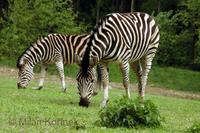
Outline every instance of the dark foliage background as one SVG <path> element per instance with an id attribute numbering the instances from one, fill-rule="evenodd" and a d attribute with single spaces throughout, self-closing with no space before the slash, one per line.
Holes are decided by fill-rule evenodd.
<path id="1" fill-rule="evenodd" d="M 116 12 L 128 12 L 135 11 L 146 12 L 155 17 L 160 28 L 161 38 L 159 50 L 154 62 L 160 65 L 185 67 L 200 70 L 200 40 L 199 42 L 200 34 L 200 0 L 142 0 L 95 0 L 42 0 L 0 0 L 0 60 L 4 60 L 8 58 L 12 58 L 16 59 L 24 49 L 37 40 L 37 39 L 50 33 L 78 34 L 87 32 L 89 33 L 92 28 L 100 18 L 109 13 Z"/>

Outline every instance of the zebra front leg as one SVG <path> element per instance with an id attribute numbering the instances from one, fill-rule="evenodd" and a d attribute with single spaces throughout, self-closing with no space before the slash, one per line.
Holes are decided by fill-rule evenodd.
<path id="1" fill-rule="evenodd" d="M 128 97 L 130 100 L 130 91 L 129 87 L 130 89 L 129 84 L 129 63 L 127 62 L 123 62 L 125 63 L 120 64 L 120 66 L 123 78 L 123 84 L 125 88 L 126 92 L 127 99 Z"/>
<path id="2" fill-rule="evenodd" d="M 55 63 L 58 71 L 59 73 L 60 78 L 62 86 L 62 87 L 61 91 L 64 92 L 66 91 L 65 79 L 64 74 L 64 68 L 63 61 L 59 61 Z"/>
<path id="3" fill-rule="evenodd" d="M 107 103 L 109 99 L 109 94 L 108 96 L 109 90 L 109 77 L 107 69 L 107 65 L 103 64 L 105 65 L 102 65 L 101 70 L 102 68 L 102 77 L 103 91 L 103 100 L 101 104 L 102 107 L 106 107 Z"/>
<path id="4" fill-rule="evenodd" d="M 41 90 L 43 87 L 44 81 L 46 74 L 47 69 L 47 65 L 42 63 L 41 66 L 41 76 L 39 82 L 38 87 L 32 89 L 38 90 Z"/>

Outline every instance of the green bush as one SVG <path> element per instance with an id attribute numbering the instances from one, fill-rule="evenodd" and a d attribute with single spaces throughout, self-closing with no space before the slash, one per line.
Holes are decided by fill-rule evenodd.
<path id="1" fill-rule="evenodd" d="M 86 124 L 85 120 L 79 119 L 72 119 L 70 122 L 71 128 L 78 130 L 85 130 L 86 126 Z"/>
<path id="2" fill-rule="evenodd" d="M 50 33 L 56 33 L 71 34 L 80 33 L 83 28 L 75 24 L 74 20 L 76 16 L 73 12 L 72 7 L 72 0 L 9 0 L 9 4 L 8 19 L 6 22 L 3 22 L 3 27 L 0 33 L 0 60 L 3 56 L 8 57 L 16 57 L 20 55 L 30 44 L 34 42 L 42 36 L 45 36 Z"/>
<path id="3" fill-rule="evenodd" d="M 198 123 L 194 123 L 187 131 L 187 133 L 200 133 L 200 122 L 196 122 Z"/>
<path id="4" fill-rule="evenodd" d="M 177 10 L 175 11 L 161 12 L 155 17 L 158 24 L 159 24 L 160 30 L 160 43 L 158 53 L 156 56 L 156 59 L 157 63 L 167 65 L 184 66 L 189 66 L 197 64 L 200 64 L 200 58 L 199 60 L 200 50 L 200 31 L 200 1 L 196 0 L 190 1 L 192 0 L 182 0 L 177 6 Z"/>
<path id="5" fill-rule="evenodd" d="M 160 126 L 163 119 L 160 114 L 159 111 L 155 105 L 149 100 L 140 100 L 142 99 L 131 100 L 123 98 L 113 103 L 116 103 L 112 105 L 102 109 L 100 112 L 100 123 L 102 126 L 111 127 L 124 127 L 131 128 L 136 127 L 134 128 L 143 127 L 156 127 Z"/>
<path id="6" fill-rule="evenodd" d="M 160 43 L 159 47 L 158 52 L 155 59 L 156 60 L 158 64 L 170 65 L 180 65 L 178 66 L 189 64 L 190 62 L 190 53 L 191 45 L 188 45 L 192 43 L 192 37 L 191 33 L 188 32 L 190 31 L 185 30 L 178 34 L 177 32 L 178 24 L 173 16 L 172 17 L 173 13 L 172 11 L 168 12 L 161 12 L 157 15 L 156 19 L 159 25 L 160 29 Z"/>

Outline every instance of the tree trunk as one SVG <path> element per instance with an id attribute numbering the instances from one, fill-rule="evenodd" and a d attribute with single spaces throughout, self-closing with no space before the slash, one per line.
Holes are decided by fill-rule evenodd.
<path id="1" fill-rule="evenodd" d="M 124 0 L 121 0 L 120 7 L 120 12 L 123 12 L 124 10 Z"/>
<path id="2" fill-rule="evenodd" d="M 158 14 L 160 11 L 160 7 L 161 5 L 160 0 L 158 0 L 157 11 Z"/>
<path id="3" fill-rule="evenodd" d="M 134 12 L 135 8 L 135 0 L 131 0 L 131 12 Z"/>
<path id="4" fill-rule="evenodd" d="M 194 64 L 195 63 L 196 51 L 196 43 L 198 39 L 198 36 L 196 34 L 196 29 L 194 25 L 192 25 L 192 35 L 193 41 L 192 39 L 192 44 L 190 52 L 190 64 Z"/>
<path id="5" fill-rule="evenodd" d="M 76 14 L 79 10 L 80 0 L 75 0 L 73 1 L 74 5 L 74 10 Z"/>
<path id="6" fill-rule="evenodd" d="M 116 5 L 115 5 L 117 8 L 116 7 L 117 11 L 120 11 L 120 6 L 119 2 L 120 4 L 119 0 L 116 0 Z"/>
<path id="7" fill-rule="evenodd" d="M 96 26 L 98 24 L 99 18 L 100 8 L 100 4 L 99 0 L 97 0 L 96 15 Z"/>

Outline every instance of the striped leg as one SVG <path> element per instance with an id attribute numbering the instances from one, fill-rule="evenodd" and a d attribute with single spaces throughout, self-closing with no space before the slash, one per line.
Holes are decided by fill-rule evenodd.
<path id="1" fill-rule="evenodd" d="M 142 65 L 140 61 L 136 61 L 136 62 L 131 63 L 131 66 L 137 77 L 138 81 L 138 87 L 139 95 L 141 93 L 140 90 L 141 90 L 142 82 L 141 84 L 142 72 Z"/>
<path id="2" fill-rule="evenodd" d="M 41 67 L 41 74 L 39 82 L 38 87 L 33 87 L 34 90 L 41 90 L 43 87 L 44 81 L 46 74 L 47 68 L 47 64 L 43 64 L 42 62 Z"/>
<path id="3" fill-rule="evenodd" d="M 101 64 L 98 64 L 96 70 L 97 68 L 96 72 L 97 70 L 96 78 L 97 76 L 97 86 L 94 90 L 94 95 L 93 93 L 94 96 L 98 94 L 98 91 L 100 91 L 102 87 L 102 71 L 103 69 Z M 109 69 L 107 65 L 107 72 L 109 76 Z M 110 87 L 109 85 L 109 89 L 112 89 L 111 85 Z"/>
<path id="4" fill-rule="evenodd" d="M 97 81 L 95 89 L 94 87 L 93 96 L 94 96 L 98 94 L 98 90 L 102 89 L 101 88 L 101 73 L 102 75 L 101 71 L 102 69 L 100 64 L 97 64 L 96 70 L 96 74 L 95 74 L 97 78 Z"/>
<path id="5" fill-rule="evenodd" d="M 123 84 L 125 88 L 126 92 L 127 99 L 128 97 L 130 100 L 130 94 L 129 79 L 129 63 L 127 62 L 123 62 L 125 63 L 120 64 L 120 67 L 122 72 L 123 80 Z"/>
<path id="6" fill-rule="evenodd" d="M 139 93 L 142 98 L 144 98 L 145 94 L 145 90 L 147 82 L 148 76 L 150 70 L 152 65 L 152 61 L 155 54 L 151 54 L 146 56 L 145 56 L 143 60 L 142 61 L 142 70 L 143 68 L 142 72 L 141 81 L 141 86 L 139 88 Z"/>
<path id="7" fill-rule="evenodd" d="M 55 63 L 60 76 L 60 78 L 62 86 L 62 90 L 60 91 L 65 92 L 66 90 L 65 80 L 64 73 L 64 67 L 62 59 L 61 61 L 59 61 Z"/>
<path id="8" fill-rule="evenodd" d="M 47 68 L 47 64 L 43 64 L 42 62 L 41 67 L 41 79 L 40 77 L 38 88 L 37 86 L 36 90 L 41 90 L 43 87 L 44 81 L 46 74 Z"/>
<path id="9" fill-rule="evenodd" d="M 108 92 L 109 86 L 109 77 L 107 69 L 107 64 L 103 64 L 101 70 L 102 68 L 102 77 L 103 91 L 103 100 L 101 104 L 102 107 L 105 107 L 109 99 L 108 93 L 109 91 Z"/>

